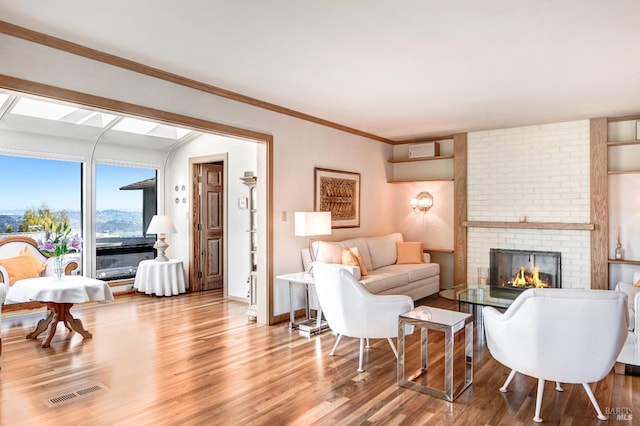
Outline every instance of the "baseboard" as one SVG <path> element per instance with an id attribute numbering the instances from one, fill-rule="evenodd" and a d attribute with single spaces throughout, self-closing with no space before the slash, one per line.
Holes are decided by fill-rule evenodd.
<path id="1" fill-rule="evenodd" d="M 634 376 L 640 376 L 640 366 L 638 366 L 616 362 L 614 366 L 614 373 L 616 374 Z"/>
<path id="2" fill-rule="evenodd" d="M 282 314 L 275 316 L 274 317 L 274 321 L 272 325 L 274 325 L 286 322 L 290 322 L 290 313 L 284 313 L 286 314 Z M 298 318 L 306 316 L 305 309 L 303 309 L 305 308 L 294 311 L 294 318 Z M 313 318 L 317 313 L 317 311 L 311 308 L 310 313 Z"/>

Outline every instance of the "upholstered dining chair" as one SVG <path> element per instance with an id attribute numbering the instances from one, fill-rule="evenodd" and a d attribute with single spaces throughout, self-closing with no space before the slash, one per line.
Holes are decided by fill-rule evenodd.
<path id="1" fill-rule="evenodd" d="M 329 355 L 334 356 L 337 348 L 343 336 L 351 337 L 360 339 L 360 347 L 358 372 L 363 372 L 363 360 L 365 344 L 370 339 L 383 338 L 387 339 L 397 359 L 398 355 L 392 338 L 397 338 L 398 332 L 398 316 L 414 308 L 413 301 L 409 296 L 401 295 L 375 295 L 368 292 L 354 277 L 350 272 L 340 266 L 321 263 L 314 263 L 314 274 L 315 288 L 322 311 L 330 327 L 338 336 L 336 341 Z"/>
<path id="2" fill-rule="evenodd" d="M 6 298 L 7 288 L 6 284 L 4 282 L 0 282 L 0 356 L 2 353 L 2 340 L 1 336 L 2 330 L 2 307 Z"/>
<path id="3" fill-rule="evenodd" d="M 606 420 L 596 400 L 589 383 L 601 381 L 612 369 L 627 336 L 627 296 L 620 292 L 605 290 L 559 289 L 529 289 L 520 294 L 504 314 L 491 307 L 483 307 L 484 328 L 488 347 L 491 354 L 497 361 L 512 369 L 500 391 L 505 393 L 509 384 L 517 372 L 533 377 L 538 379 L 537 394 L 534 422 L 542 422 L 540 415 L 545 380 L 556 381 L 556 390 L 561 391 L 560 383 L 582 384 L 600 420 Z"/>

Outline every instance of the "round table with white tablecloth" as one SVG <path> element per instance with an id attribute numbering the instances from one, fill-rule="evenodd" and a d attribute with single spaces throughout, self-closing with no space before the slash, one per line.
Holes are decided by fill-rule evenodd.
<path id="1" fill-rule="evenodd" d="M 49 328 L 47 336 L 42 343 L 43 348 L 49 347 L 52 339 L 55 334 L 58 322 L 62 322 L 71 331 L 76 331 L 85 338 L 93 337 L 84 327 L 80 320 L 72 316 L 70 309 L 74 304 L 94 301 L 102 303 L 113 301 L 113 296 L 109 286 L 106 282 L 82 276 L 70 276 L 66 275 L 60 280 L 52 276 L 25 279 L 19 280 L 10 287 L 6 297 L 5 304 L 10 304 L 37 301 L 47 304 L 48 314 L 46 318 L 39 321 L 34 331 L 27 335 L 27 339 L 35 339 L 43 332 Z"/>
<path id="2" fill-rule="evenodd" d="M 185 275 L 182 261 L 177 259 L 171 259 L 168 261 L 144 260 L 139 263 L 136 274 L 134 285 L 135 289 L 146 294 L 153 294 L 157 296 L 171 296 L 186 293 Z"/>

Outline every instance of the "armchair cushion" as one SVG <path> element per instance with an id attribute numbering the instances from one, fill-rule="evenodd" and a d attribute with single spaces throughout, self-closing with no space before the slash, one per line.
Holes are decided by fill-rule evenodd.
<path id="1" fill-rule="evenodd" d="M 45 264 L 40 263 L 33 255 L 27 247 L 24 247 L 17 256 L 9 258 L 0 259 L 0 264 L 6 271 L 9 278 L 9 286 L 22 279 L 38 277 L 45 268 Z"/>

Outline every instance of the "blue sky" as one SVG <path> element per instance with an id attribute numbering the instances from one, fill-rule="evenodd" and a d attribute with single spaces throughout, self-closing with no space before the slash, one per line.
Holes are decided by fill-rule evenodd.
<path id="1" fill-rule="evenodd" d="M 0 155 L 0 211 L 19 210 L 41 206 L 44 202 L 53 210 L 80 210 L 81 196 L 81 163 L 7 156 Z M 119 187 L 154 177 L 156 170 L 106 165 L 97 165 L 96 198 L 97 210 L 114 209 L 124 210 L 129 209 L 142 210 L 142 190 L 119 191 Z"/>

